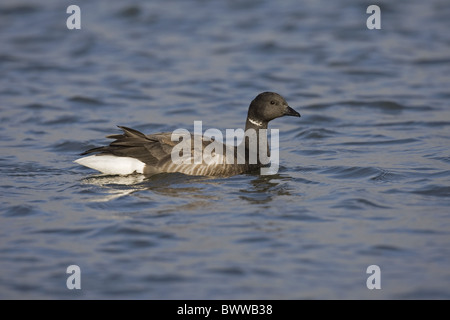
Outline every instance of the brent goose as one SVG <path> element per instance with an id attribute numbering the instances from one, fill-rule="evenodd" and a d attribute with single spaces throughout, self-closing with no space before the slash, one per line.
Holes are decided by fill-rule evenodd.
<path id="1" fill-rule="evenodd" d="M 259 138 L 261 132 L 267 142 L 267 129 L 269 121 L 284 116 L 291 116 L 300 117 L 300 114 L 290 107 L 281 95 L 271 92 L 263 92 L 256 97 L 249 106 L 245 129 L 246 137 L 240 144 L 245 144 L 245 161 L 238 161 L 238 151 L 244 149 L 239 147 L 219 144 L 225 151 L 221 159 L 225 159 L 226 154 L 231 151 L 235 161 L 233 162 L 224 161 L 209 163 L 192 161 L 181 163 L 173 162 L 172 151 L 179 141 L 172 141 L 172 133 L 170 132 L 146 135 L 136 130 L 125 127 L 119 126 L 124 134 L 111 135 L 106 138 L 115 139 L 109 146 L 98 147 L 86 151 L 80 155 L 95 154 L 75 160 L 79 164 L 99 171 L 105 174 L 124 175 L 138 173 L 150 176 L 159 173 L 179 172 L 190 175 L 217 176 L 230 176 L 250 172 L 263 166 L 259 156 L 259 148 L 250 148 L 250 141 L 246 133 L 254 131 Z M 200 145 L 203 150 L 215 139 L 202 139 Z M 257 150 L 256 161 L 251 162 L 251 150 Z M 189 154 L 185 155 L 191 160 L 194 158 L 194 148 L 192 147 Z M 215 140 L 216 148 L 219 142 Z"/>

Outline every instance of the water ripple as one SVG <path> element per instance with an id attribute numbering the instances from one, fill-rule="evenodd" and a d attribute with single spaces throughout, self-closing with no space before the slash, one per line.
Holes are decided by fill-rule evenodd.
<path id="1" fill-rule="evenodd" d="M 420 141 L 419 139 L 413 138 L 408 138 L 406 139 L 398 139 L 380 140 L 370 141 L 372 140 L 364 141 L 356 141 L 342 142 L 336 145 L 387 145 L 406 144 Z M 335 145 L 337 144 L 332 144 Z"/>
<path id="2" fill-rule="evenodd" d="M 100 106 L 105 105 L 105 103 L 98 99 L 90 97 L 84 96 L 73 96 L 68 99 L 68 100 L 72 102 L 78 103 L 82 105 L 93 106 Z"/>
<path id="3" fill-rule="evenodd" d="M 370 208 L 387 209 L 391 207 L 383 205 L 361 198 L 354 198 L 352 199 L 347 199 L 340 201 L 337 205 L 331 206 L 334 208 L 343 208 L 351 210 L 361 210 L 366 208 Z"/>
<path id="4" fill-rule="evenodd" d="M 35 207 L 30 205 L 17 205 L 15 206 L 9 207 L 3 214 L 4 216 L 13 218 L 16 217 L 25 217 L 35 215 L 43 214 L 43 212 L 39 210 Z"/>
<path id="5" fill-rule="evenodd" d="M 450 186 L 445 186 L 435 185 L 431 184 L 412 191 L 412 193 L 429 196 L 439 197 L 450 198 Z"/>
<path id="6" fill-rule="evenodd" d="M 334 178 L 343 179 L 368 178 L 372 178 L 375 176 L 379 176 L 382 170 L 377 168 L 371 167 L 352 167 L 337 166 L 333 167 L 327 168 L 320 172 L 324 174 L 330 175 Z"/>
<path id="7" fill-rule="evenodd" d="M 308 139 L 322 139 L 337 135 L 335 134 L 339 134 L 335 131 L 321 128 L 310 128 L 312 129 L 308 129 L 304 130 L 296 135 L 295 137 L 302 137 Z"/>

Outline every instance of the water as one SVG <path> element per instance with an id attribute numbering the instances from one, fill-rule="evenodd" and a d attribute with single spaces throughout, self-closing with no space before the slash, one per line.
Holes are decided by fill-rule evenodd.
<path id="1" fill-rule="evenodd" d="M 449 145 L 450 107 L 450 7 L 446 0 L 396 2 L 380 1 L 382 30 L 366 29 L 367 5 L 357 1 L 201 1 L 80 1 L 82 30 L 66 29 L 66 7 L 73 3 L 58 1 L 4 1 L 0 5 L 0 173 L 0 298 L 125 299 L 349 299 L 450 298 L 450 158 Z M 104 136 L 118 132 L 116 125 L 129 126 L 148 133 L 185 128 L 193 131 L 193 120 L 203 120 L 203 128 L 242 128 L 250 101 L 260 92 L 269 90 L 282 94 L 303 117 L 274 119 L 270 127 L 280 129 L 280 170 L 270 177 L 251 174 L 224 178 L 193 177 L 176 174 L 147 178 L 102 176 L 73 162 L 81 151 L 107 143 Z M 66 289 L 67 267 L 74 264 L 81 268 L 81 290 Z M 381 290 L 368 290 L 366 267 L 375 264 L 381 269 Z"/>

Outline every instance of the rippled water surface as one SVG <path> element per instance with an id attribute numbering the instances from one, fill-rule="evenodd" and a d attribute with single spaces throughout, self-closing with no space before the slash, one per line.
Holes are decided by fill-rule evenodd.
<path id="1" fill-rule="evenodd" d="M 130 1 L 77 1 L 81 9 L 81 30 L 66 29 L 67 7 L 71 1 L 5 1 L 0 4 L 0 299 L 106 298 L 171 299 L 345 299 L 450 298 L 450 29 L 450 7 L 446 0 L 396 2 L 380 0 L 382 30 L 367 30 L 367 4 L 360 1 Z M 119 124 L 150 133 L 185 128 L 193 131 L 193 120 L 202 120 L 204 128 L 242 128 L 250 101 L 261 91 L 274 91 L 282 94 L 303 117 L 274 119 L 270 127 L 280 129 L 280 168 L 277 174 L 266 176 L 250 174 L 224 178 L 193 177 L 180 174 L 164 174 L 148 178 L 140 176 L 102 176 L 73 162 L 83 150 L 107 143 L 106 135 L 117 133 Z M 73 263 L 81 268 L 81 290 L 68 290 L 66 268 Z M 366 285 L 368 265 L 379 265 L 381 272 L 381 290 L 369 290 Z"/>

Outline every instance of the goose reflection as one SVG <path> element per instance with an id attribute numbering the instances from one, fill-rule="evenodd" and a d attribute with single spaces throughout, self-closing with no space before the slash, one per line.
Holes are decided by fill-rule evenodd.
<path id="1" fill-rule="evenodd" d="M 188 202 L 180 204 L 178 203 L 168 204 L 164 210 L 186 210 L 191 211 L 195 209 L 206 209 L 210 206 L 219 205 L 218 201 L 226 200 L 227 196 L 213 191 L 217 188 L 223 189 L 227 184 L 232 189 L 236 187 L 235 192 L 231 192 L 241 199 L 253 204 L 263 204 L 271 202 L 276 197 L 282 195 L 292 195 L 286 185 L 286 181 L 293 179 L 289 176 L 278 174 L 263 176 L 250 174 L 238 176 L 234 178 L 220 178 L 200 176 L 190 176 L 180 173 L 163 173 L 149 177 L 137 174 L 125 176 L 111 175 L 98 175 L 89 177 L 82 180 L 85 184 L 95 185 L 102 188 L 103 194 L 98 197 L 89 199 L 89 201 L 96 202 L 106 202 L 115 200 L 119 198 L 139 194 L 140 199 L 145 199 L 149 201 L 161 201 L 160 197 L 167 197 L 171 199 L 183 200 Z M 144 193 L 144 191 L 152 191 L 149 193 Z M 245 184 L 245 188 L 241 187 Z"/>
<path id="2" fill-rule="evenodd" d="M 211 199 L 210 195 L 204 196 L 204 188 L 200 183 L 213 179 L 209 177 L 188 176 L 180 173 L 164 173 L 148 177 L 138 174 L 134 174 L 125 176 L 115 175 L 97 175 L 91 176 L 82 180 L 85 184 L 94 185 L 102 188 L 106 195 L 96 198 L 92 198 L 88 201 L 97 202 L 105 202 L 110 201 L 144 191 L 148 190 L 157 195 L 181 198 L 196 199 Z"/>
<path id="3" fill-rule="evenodd" d="M 255 179 L 251 180 L 252 187 L 247 189 L 242 189 L 239 191 L 243 194 L 239 198 L 249 202 L 253 204 L 263 204 L 271 202 L 273 198 L 282 195 L 291 195 L 290 191 L 285 185 L 284 181 L 288 181 L 293 179 L 289 176 L 278 174 L 274 174 L 272 175 L 265 175 L 267 176 L 258 175 Z"/>

